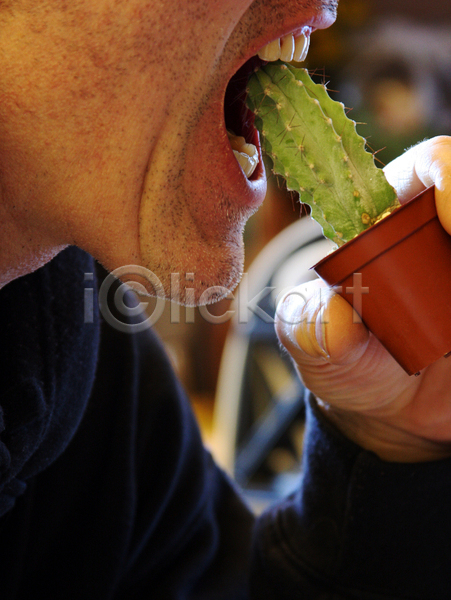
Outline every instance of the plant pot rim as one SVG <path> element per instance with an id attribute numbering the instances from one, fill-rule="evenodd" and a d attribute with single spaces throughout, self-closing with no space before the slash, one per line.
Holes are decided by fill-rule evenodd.
<path id="1" fill-rule="evenodd" d="M 437 217 L 435 206 L 435 201 L 431 202 L 434 197 L 435 186 L 431 186 L 421 192 L 405 204 L 396 209 L 390 214 L 329 254 L 312 267 L 320 276 L 325 278 L 330 285 L 336 285 L 346 278 L 350 272 L 356 272 L 377 257 L 402 241 L 429 222 Z M 336 281 L 330 283 L 331 279 Z"/>

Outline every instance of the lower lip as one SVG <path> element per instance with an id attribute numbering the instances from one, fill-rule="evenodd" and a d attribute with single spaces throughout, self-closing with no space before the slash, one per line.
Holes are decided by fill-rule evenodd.
<path id="1" fill-rule="evenodd" d="M 202 208 L 202 218 L 207 226 L 210 219 L 214 220 L 216 227 L 221 226 L 219 220 L 223 219 L 225 228 L 230 227 L 233 222 L 241 223 L 251 215 L 262 203 L 266 194 L 266 179 L 257 132 L 255 129 L 253 142 L 258 147 L 260 160 L 256 170 L 249 181 L 245 175 L 234 156 L 225 129 L 222 97 L 218 95 L 210 104 L 199 121 L 193 133 L 193 150 L 187 154 L 184 177 L 191 189 L 196 189 L 200 197 L 205 199 L 205 204 Z"/>

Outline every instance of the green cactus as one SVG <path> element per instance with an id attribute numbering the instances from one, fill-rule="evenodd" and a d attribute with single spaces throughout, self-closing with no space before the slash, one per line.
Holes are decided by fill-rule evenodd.
<path id="1" fill-rule="evenodd" d="M 382 170 L 376 167 L 372 153 L 366 152 L 364 139 L 356 133 L 355 123 L 346 116 L 343 104 L 332 100 L 329 96 L 325 86 L 313 82 L 307 71 L 281 62 L 265 64 L 251 76 L 248 85 L 247 104 L 255 114 L 255 123 L 263 139 L 265 151 L 274 162 L 274 172 L 285 177 L 288 189 L 299 192 L 301 201 L 311 206 L 311 215 L 323 228 L 324 235 L 341 245 L 366 229 L 377 220 L 381 214 L 399 204 L 395 191 L 387 181 Z"/>

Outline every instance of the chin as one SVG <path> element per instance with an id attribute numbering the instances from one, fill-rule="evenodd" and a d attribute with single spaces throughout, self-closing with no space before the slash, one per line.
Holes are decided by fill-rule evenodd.
<path id="1" fill-rule="evenodd" d="M 241 232 L 238 240 L 213 244 L 200 240 L 196 243 L 192 241 L 185 244 L 155 248 L 155 247 L 142 250 L 141 266 L 120 267 L 113 273 L 122 280 L 128 283 L 142 294 L 155 297 L 161 297 L 186 306 L 197 306 L 215 303 L 225 297 L 231 297 L 242 276 L 244 261 L 244 246 Z"/>

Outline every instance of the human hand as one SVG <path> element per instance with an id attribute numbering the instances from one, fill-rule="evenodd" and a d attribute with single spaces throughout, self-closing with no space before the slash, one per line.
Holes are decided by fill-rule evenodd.
<path id="1" fill-rule="evenodd" d="M 302 287 L 300 295 L 290 293 L 277 309 L 276 330 L 280 340 L 290 353 L 305 384 L 316 396 L 320 406 L 329 419 L 346 435 L 366 449 L 373 450 L 383 459 L 398 461 L 422 461 L 451 456 L 451 359 L 442 358 L 421 372 L 419 377 L 409 377 L 377 340 L 353 314 L 353 307 L 319 280 Z M 436 185 L 437 212 L 444 228 L 451 234 L 451 138 L 441 136 L 415 146 L 385 168 L 386 177 L 396 189 L 401 202 L 405 202 L 430 185 Z"/>

